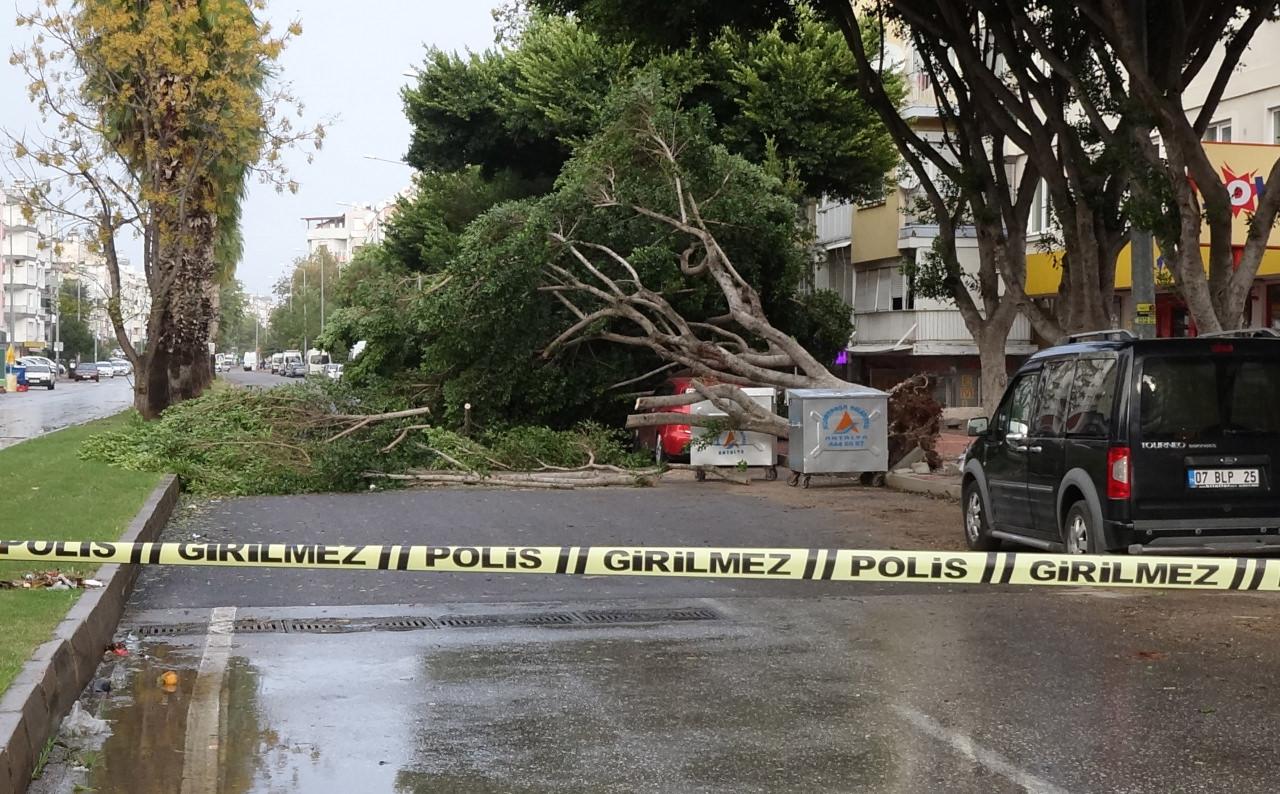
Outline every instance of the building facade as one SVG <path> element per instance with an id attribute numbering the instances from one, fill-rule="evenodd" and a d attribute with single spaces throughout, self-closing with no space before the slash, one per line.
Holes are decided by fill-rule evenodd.
<path id="1" fill-rule="evenodd" d="M 1263 184 L 1272 164 L 1280 157 L 1280 21 L 1262 23 L 1240 63 L 1232 74 L 1203 137 L 1206 154 L 1227 185 L 1239 181 L 1241 208 L 1233 223 L 1233 247 L 1242 247 L 1248 232 L 1249 202 L 1270 186 Z M 1245 321 L 1248 326 L 1280 329 L 1280 234 L 1273 230 L 1271 242 L 1263 257 L 1249 300 Z M 1189 311 L 1173 287 L 1171 275 L 1164 268 L 1156 248 L 1156 332 L 1159 337 L 1192 336 L 1197 332 Z M 1134 330 L 1135 308 L 1131 293 L 1132 278 L 1130 251 L 1126 245 L 1117 259 L 1113 326 Z M 1056 295 L 1060 277 L 1056 252 L 1028 252 L 1028 293 L 1039 298 Z M 1223 56 L 1219 47 L 1184 93 L 1185 111 L 1192 120 L 1198 116 Z M 1200 244 L 1208 260 L 1209 231 L 1204 227 Z M 1044 225 L 1051 225 L 1046 206 Z"/>
<path id="2" fill-rule="evenodd" d="M 340 266 L 350 262 L 358 250 L 366 245 L 381 243 L 384 237 L 386 224 L 395 212 L 400 198 L 410 198 L 415 190 L 411 186 L 403 189 L 389 199 L 373 204 L 353 204 L 342 214 L 303 217 L 307 227 L 306 233 L 307 255 L 312 257 L 321 249 L 327 250 L 337 261 Z"/>
<path id="3" fill-rule="evenodd" d="M 50 253 L 40 233 L 38 219 L 29 219 L 23 209 L 23 204 L 16 192 L 0 189 L 0 227 L 0 279 L 3 283 L 0 294 L 0 337 L 5 343 L 13 342 L 27 353 L 46 349 L 54 321 L 51 305 L 51 282 L 56 284 L 56 278 L 50 279 Z"/>
<path id="4" fill-rule="evenodd" d="M 904 168 L 893 174 L 883 196 L 876 200 L 855 204 L 820 201 L 813 212 L 817 252 L 813 286 L 837 291 L 852 308 L 855 332 L 840 363 L 847 379 L 885 389 L 916 373 L 930 374 L 936 396 L 948 408 L 968 409 L 983 405 L 978 348 L 953 302 L 916 296 L 903 264 L 924 262 L 931 253 L 939 228 L 913 211 L 924 193 L 911 170 Z M 902 42 L 893 42 L 886 57 L 902 65 L 908 95 L 901 115 L 926 139 L 943 135 L 935 97 L 924 66 Z M 1035 351 L 1029 321 L 1019 316 L 1011 330 L 1006 348 L 1012 362 Z M 957 250 L 962 267 L 971 274 L 978 271 L 977 243 L 972 229 L 960 229 Z"/>
<path id="5" fill-rule="evenodd" d="M 85 322 L 97 340 L 115 340 L 115 331 L 105 305 L 113 294 L 105 257 L 90 243 L 88 235 L 72 231 L 56 239 L 51 246 L 54 253 L 53 269 L 58 279 L 75 286 L 80 305 L 86 307 L 87 313 L 79 318 Z M 144 274 L 133 268 L 127 258 L 120 259 L 120 309 L 127 337 L 135 347 L 143 345 L 146 337 L 146 328 L 151 306 L 150 291 Z"/>

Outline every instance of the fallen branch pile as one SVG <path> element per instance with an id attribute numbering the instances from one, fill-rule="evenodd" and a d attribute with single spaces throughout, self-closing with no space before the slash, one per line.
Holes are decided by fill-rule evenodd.
<path id="1" fill-rule="evenodd" d="M 382 395 L 363 394 L 359 399 L 312 383 L 267 391 L 226 390 L 174 405 L 160 419 L 92 437 L 81 454 L 131 469 L 177 472 L 190 493 L 243 495 L 365 489 L 377 479 L 404 484 L 559 488 L 646 484 L 659 474 L 658 470 L 629 468 L 648 463 L 632 457 L 622 433 L 587 424 L 566 432 L 537 427 L 512 427 L 471 439 L 422 421 L 433 414 L 427 406 L 404 408 Z"/>

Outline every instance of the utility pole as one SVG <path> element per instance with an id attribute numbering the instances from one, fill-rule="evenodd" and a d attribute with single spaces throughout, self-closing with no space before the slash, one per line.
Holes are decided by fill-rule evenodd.
<path id="1" fill-rule="evenodd" d="M 307 342 L 308 338 L 307 298 L 306 293 L 306 267 L 304 262 L 302 269 L 303 280 L 303 296 L 302 305 L 304 318 L 303 327 L 303 335 L 302 352 L 305 360 L 306 353 L 308 346 Z"/>
<path id="2" fill-rule="evenodd" d="M 8 332 L 6 341 L 4 379 L 5 390 L 11 393 L 17 391 L 17 378 L 13 366 L 16 354 L 14 347 L 16 328 L 16 308 L 13 303 L 15 294 L 14 281 L 14 260 L 12 221 L 14 215 L 6 193 L 4 197 L 6 214 L 4 229 L 9 245 L 9 256 L 5 264 L 9 277 L 9 290 L 7 295 L 3 295 L 4 303 L 8 317 Z M 0 293 L 4 293 L 4 287 L 0 283 Z"/>
<path id="3" fill-rule="evenodd" d="M 1156 337 L 1155 289 L 1152 233 L 1147 229 L 1141 229 L 1131 223 L 1130 240 L 1131 297 L 1134 303 L 1134 315 L 1133 320 L 1136 333 L 1140 338 L 1148 339 Z M 1131 0 L 1130 4 L 1141 57 L 1144 66 L 1148 65 L 1148 25 L 1146 0 Z"/>

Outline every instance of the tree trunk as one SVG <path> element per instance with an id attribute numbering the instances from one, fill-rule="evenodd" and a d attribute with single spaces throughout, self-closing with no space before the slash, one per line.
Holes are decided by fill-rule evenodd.
<path id="1" fill-rule="evenodd" d="M 146 365 L 136 368 L 134 407 L 145 420 L 155 420 L 171 402 L 168 366 L 169 351 L 161 345 L 149 345 L 143 357 Z"/>
<path id="2" fill-rule="evenodd" d="M 1000 327 L 993 323 L 989 323 L 983 333 L 974 337 L 978 347 L 981 372 L 980 376 L 983 408 L 987 416 L 992 416 L 1008 382 L 1007 355 L 1006 356 L 1007 341 L 1011 323 Z"/>
<path id="3" fill-rule="evenodd" d="M 170 246 L 162 246 L 160 256 L 164 262 L 170 283 L 165 310 L 160 314 L 161 326 L 155 334 L 158 359 L 163 358 L 165 367 L 155 367 L 167 374 L 168 386 L 147 399 L 154 406 L 160 406 L 159 399 L 175 402 L 198 397 L 213 380 L 208 345 L 213 309 L 208 290 L 214 275 L 213 246 L 215 219 L 206 215 L 189 215 L 182 231 L 162 238 L 180 242 Z"/>

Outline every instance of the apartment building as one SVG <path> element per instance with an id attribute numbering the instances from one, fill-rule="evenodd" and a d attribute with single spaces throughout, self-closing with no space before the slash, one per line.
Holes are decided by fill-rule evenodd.
<path id="1" fill-rule="evenodd" d="M 17 192 L 0 189 L 0 282 L 0 339 L 7 343 L 11 341 L 27 352 L 45 349 L 53 321 L 50 305 L 49 253 L 42 243 L 37 219 L 28 219 L 23 211 L 23 204 Z"/>
<path id="2" fill-rule="evenodd" d="M 821 201 L 813 211 L 818 252 L 813 286 L 837 291 L 851 307 L 856 330 L 845 353 L 837 362 L 846 378 L 880 388 L 887 388 L 921 371 L 932 375 L 937 398 L 950 408 L 968 408 L 983 405 L 978 350 L 953 302 L 916 296 L 902 268 L 904 261 L 923 262 L 931 251 L 939 229 L 912 211 L 924 194 L 913 173 L 903 167 L 880 199 L 855 205 Z M 915 55 L 899 43 L 892 43 L 887 57 L 902 64 L 909 93 L 902 114 L 925 138 L 942 136 L 936 101 L 928 75 Z M 1006 350 L 1012 362 L 1035 351 L 1029 323 L 1020 316 L 1011 329 Z M 972 229 L 960 229 L 957 247 L 962 267 L 974 274 L 978 269 L 977 243 Z"/>
<path id="3" fill-rule="evenodd" d="M 1263 183 L 1273 163 L 1280 157 L 1280 22 L 1266 22 L 1261 25 L 1228 83 L 1203 138 L 1206 154 L 1227 185 L 1237 184 L 1241 210 L 1233 222 L 1233 245 L 1240 250 L 1248 233 L 1248 203 L 1269 187 Z M 1280 329 L 1280 233 L 1273 231 L 1271 244 L 1264 256 L 1249 299 L 1248 324 Z M 1170 283 L 1157 247 L 1156 332 L 1161 338 L 1195 335 L 1195 326 L 1186 307 Z M 1047 297 L 1056 293 L 1060 278 L 1055 252 L 1032 252 L 1028 254 L 1028 294 Z M 1134 304 L 1131 293 L 1131 257 L 1127 245 L 1118 256 L 1115 283 L 1117 291 L 1113 322 L 1117 327 L 1133 328 Z M 1185 92 L 1185 110 L 1190 118 L 1198 116 L 1221 61 L 1221 51 L 1214 54 Z M 1047 205 L 1040 208 L 1042 229 L 1050 225 Z M 1206 227 L 1200 240 L 1207 260 L 1209 234 Z"/>
<path id="4" fill-rule="evenodd" d="M 327 250 L 336 259 L 340 266 L 348 263 L 361 247 L 382 242 L 385 232 L 385 225 L 394 213 L 401 198 L 409 198 L 413 192 L 413 186 L 403 189 L 383 202 L 345 205 L 349 208 L 341 214 L 303 217 L 306 227 L 307 256 L 313 256 L 321 249 Z"/>
<path id="5" fill-rule="evenodd" d="M 105 307 L 112 293 L 105 257 L 91 244 L 87 234 L 72 231 L 58 237 L 51 245 L 53 253 L 53 270 L 58 279 L 75 286 L 82 305 L 89 307 L 87 315 L 81 317 L 97 339 L 115 339 L 115 331 Z M 143 273 L 133 268 L 128 260 L 122 258 L 120 262 L 120 306 L 127 336 L 133 345 L 141 345 L 146 337 L 146 327 L 151 305 L 149 286 Z"/>

